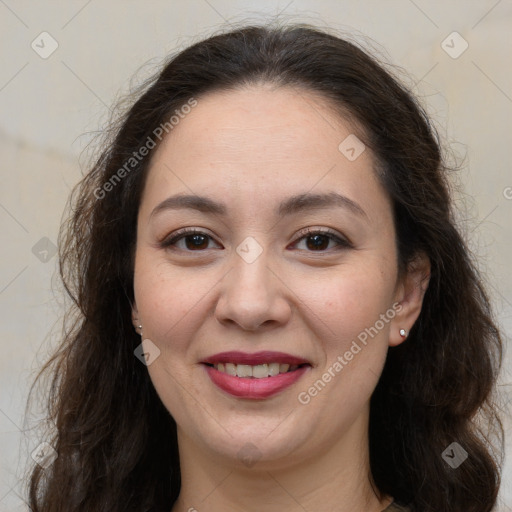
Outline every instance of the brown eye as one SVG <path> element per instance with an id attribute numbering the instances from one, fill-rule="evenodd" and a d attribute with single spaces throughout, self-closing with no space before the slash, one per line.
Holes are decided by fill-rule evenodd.
<path id="1" fill-rule="evenodd" d="M 198 234 L 183 236 L 182 239 L 185 240 L 185 245 L 187 249 L 194 250 L 199 249 L 203 249 L 207 248 L 208 242 L 208 237 L 204 235 Z"/>
<path id="2" fill-rule="evenodd" d="M 342 247 L 347 248 L 353 246 L 347 241 L 339 236 L 334 232 L 330 230 L 310 230 L 301 233 L 302 235 L 295 244 L 296 245 L 303 240 L 305 240 L 305 247 L 307 251 L 314 252 L 326 252 L 331 242 L 335 244 L 334 247 Z"/>
<path id="3" fill-rule="evenodd" d="M 194 229 L 185 229 L 181 230 L 170 238 L 165 239 L 160 245 L 164 248 L 177 248 L 178 250 L 191 251 L 200 251 L 208 249 L 209 241 L 214 239 L 210 235 Z M 177 245 L 183 241 L 181 245 Z"/>
<path id="4" fill-rule="evenodd" d="M 321 234 L 313 234 L 315 235 L 310 235 L 305 239 L 307 240 L 306 244 L 309 249 L 315 250 L 319 250 L 326 249 L 329 245 L 331 238 L 328 236 Z"/>

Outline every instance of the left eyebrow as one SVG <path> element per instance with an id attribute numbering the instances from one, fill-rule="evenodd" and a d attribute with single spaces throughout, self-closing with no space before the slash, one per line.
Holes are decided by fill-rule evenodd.
<path id="1" fill-rule="evenodd" d="M 204 213 L 208 213 L 216 215 L 225 216 L 227 212 L 227 208 L 224 204 L 204 196 L 179 194 L 167 198 L 156 206 L 152 211 L 150 215 L 150 218 L 163 211 L 173 209 L 194 209 Z"/>
<path id="2" fill-rule="evenodd" d="M 307 193 L 298 194 L 290 197 L 280 203 L 276 211 L 276 215 L 280 217 L 292 215 L 299 212 L 317 209 L 325 209 L 333 207 L 340 207 L 348 210 L 357 215 L 369 219 L 366 213 L 361 206 L 351 199 L 335 192 L 317 194 Z M 175 209 L 193 209 L 206 213 L 222 216 L 227 216 L 228 209 L 225 204 L 204 196 L 179 194 L 167 198 L 156 206 L 150 214 L 150 218 L 164 210 Z"/>
<path id="3" fill-rule="evenodd" d="M 366 213 L 361 206 L 351 199 L 343 195 L 333 192 L 328 193 L 316 194 L 307 193 L 295 195 L 282 202 L 279 206 L 277 212 L 279 216 L 284 216 L 291 215 L 300 211 L 318 209 L 324 209 L 332 207 L 339 207 L 347 209 L 356 215 L 368 218 Z"/>

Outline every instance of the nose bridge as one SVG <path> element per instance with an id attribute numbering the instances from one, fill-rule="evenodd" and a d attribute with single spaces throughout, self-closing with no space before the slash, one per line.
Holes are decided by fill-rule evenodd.
<path id="1" fill-rule="evenodd" d="M 265 308 L 271 294 L 269 278 L 269 253 L 268 249 L 264 249 L 253 237 L 247 237 L 236 249 L 236 254 L 233 254 L 232 263 L 233 267 L 232 276 L 229 288 L 229 293 L 242 307 L 249 308 L 254 311 Z"/>
<path id="2" fill-rule="evenodd" d="M 265 323 L 272 321 L 281 322 L 286 321 L 290 309 L 285 298 L 280 290 L 279 280 L 274 276 L 268 250 L 252 237 L 248 237 L 238 245 L 232 255 L 231 262 L 231 271 L 226 275 L 221 295 L 217 304 L 216 313 L 218 320 L 222 322 L 234 322 L 245 329 L 252 330 Z"/>

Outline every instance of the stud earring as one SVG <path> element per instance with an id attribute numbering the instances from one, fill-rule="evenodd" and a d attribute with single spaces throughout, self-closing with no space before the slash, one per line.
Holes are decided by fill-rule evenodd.
<path id="1" fill-rule="evenodd" d="M 402 328 L 399 332 L 401 337 L 404 338 L 406 338 L 408 333 L 407 332 L 406 330 Z"/>
<path id="2" fill-rule="evenodd" d="M 140 324 L 134 327 L 136 328 L 134 329 L 138 330 L 138 332 L 141 336 L 142 334 L 142 325 Z"/>

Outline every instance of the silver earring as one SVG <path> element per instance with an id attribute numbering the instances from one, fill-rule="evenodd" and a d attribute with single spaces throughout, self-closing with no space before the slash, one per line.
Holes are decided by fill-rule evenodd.
<path id="1" fill-rule="evenodd" d="M 399 332 L 401 337 L 404 338 L 406 338 L 408 333 L 407 332 L 406 330 L 402 328 Z"/>
<path id="2" fill-rule="evenodd" d="M 142 325 L 140 324 L 136 326 L 136 330 L 137 330 L 140 332 L 138 333 L 142 335 Z"/>

